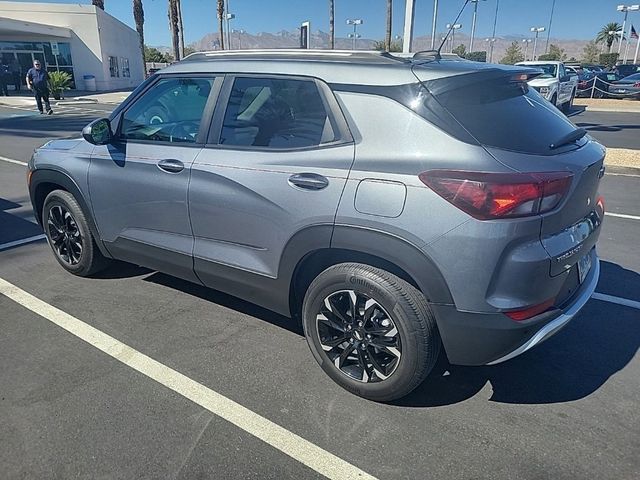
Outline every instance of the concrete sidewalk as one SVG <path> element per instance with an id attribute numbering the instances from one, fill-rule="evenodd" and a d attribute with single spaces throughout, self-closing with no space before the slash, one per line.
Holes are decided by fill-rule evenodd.
<path id="1" fill-rule="evenodd" d="M 640 100 L 626 99 L 602 99 L 580 98 L 574 98 L 574 106 L 584 106 L 588 111 L 597 112 L 637 113 L 640 113 Z"/>
<path id="2" fill-rule="evenodd" d="M 50 97 L 51 105 L 86 104 L 90 103 L 113 104 L 120 104 L 131 92 L 131 90 L 121 91 L 99 92 L 91 92 L 74 90 L 65 92 L 64 99 L 56 100 Z M 0 105 L 15 107 L 34 107 L 36 104 L 34 96 L 27 90 L 23 90 L 19 92 L 10 92 L 10 96 L 0 96 Z"/>

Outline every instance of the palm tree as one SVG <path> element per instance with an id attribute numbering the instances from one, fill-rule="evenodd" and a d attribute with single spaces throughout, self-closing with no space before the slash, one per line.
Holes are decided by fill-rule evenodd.
<path id="1" fill-rule="evenodd" d="M 606 43 L 608 49 L 608 53 L 611 53 L 611 49 L 614 41 L 621 41 L 623 36 L 622 27 L 619 23 L 613 22 L 605 25 L 598 33 L 596 39 L 596 43 Z"/>
<path id="2" fill-rule="evenodd" d="M 144 50 L 144 12 L 143 7 L 142 0 L 133 0 L 133 12 L 136 28 L 139 38 L 139 42 L 143 63 L 145 78 L 147 73 L 146 66 L 146 62 Z"/>
<path id="3" fill-rule="evenodd" d="M 385 51 L 389 52 L 391 49 L 392 24 L 392 0 L 387 0 L 386 28 L 385 43 Z"/>
<path id="4" fill-rule="evenodd" d="M 334 20 L 334 0 L 329 0 L 329 49 L 334 49 L 335 43 Z"/>
<path id="5" fill-rule="evenodd" d="M 219 22 L 218 26 L 220 45 L 221 50 L 225 49 L 224 37 L 223 26 L 223 19 L 225 11 L 224 4 L 224 0 L 217 0 L 217 17 Z"/>
<path id="6" fill-rule="evenodd" d="M 168 0 L 168 13 L 170 32 L 171 30 L 173 52 L 174 58 L 177 62 L 181 59 L 180 55 L 179 42 L 179 25 L 177 0 Z"/>
<path id="7" fill-rule="evenodd" d="M 177 14 L 179 29 L 179 44 L 180 58 L 184 58 L 185 54 L 184 50 L 185 48 L 184 42 L 183 27 L 183 22 L 181 4 L 181 0 L 176 0 L 177 10 Z"/>
<path id="8" fill-rule="evenodd" d="M 92 0 L 92 5 L 97 7 L 103 10 L 104 12 L 104 0 Z"/>

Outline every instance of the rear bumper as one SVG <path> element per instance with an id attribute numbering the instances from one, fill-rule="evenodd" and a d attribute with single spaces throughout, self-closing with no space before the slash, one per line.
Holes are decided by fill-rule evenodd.
<path id="1" fill-rule="evenodd" d="M 522 322 L 514 322 L 502 313 L 484 314 L 461 312 L 451 305 L 431 305 L 439 319 L 438 325 L 448 359 L 452 364 L 465 365 L 492 365 L 506 361 L 523 353 L 555 334 L 571 320 L 589 300 L 597 285 L 600 271 L 599 262 L 595 249 L 588 253 L 592 256 L 592 267 L 583 283 L 573 296 L 562 308 L 554 309 Z"/>

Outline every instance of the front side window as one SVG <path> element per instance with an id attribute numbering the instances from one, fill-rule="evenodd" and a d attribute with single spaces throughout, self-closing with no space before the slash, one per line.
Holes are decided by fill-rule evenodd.
<path id="1" fill-rule="evenodd" d="M 119 74 L 118 61 L 117 57 L 109 56 L 109 62 L 110 76 L 113 77 L 117 77 L 121 76 Z"/>
<path id="2" fill-rule="evenodd" d="M 126 110 L 122 118 L 120 138 L 132 140 L 141 140 L 176 143 L 195 143 L 206 103 L 213 84 L 214 78 L 166 78 L 158 81 Z"/>
<path id="3" fill-rule="evenodd" d="M 262 78 L 242 78 L 235 79 L 224 117 L 219 143 L 223 145 L 285 149 L 311 147 L 336 141 L 336 134 L 315 81 L 309 80 Z"/>

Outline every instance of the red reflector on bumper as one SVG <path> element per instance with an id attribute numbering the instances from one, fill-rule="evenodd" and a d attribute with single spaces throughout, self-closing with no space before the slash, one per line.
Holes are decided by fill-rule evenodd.
<path id="1" fill-rule="evenodd" d="M 555 297 L 540 304 L 527 308 L 528 309 L 506 312 L 504 312 L 508 317 L 515 321 L 522 321 L 533 317 L 544 312 L 554 305 Z"/>

